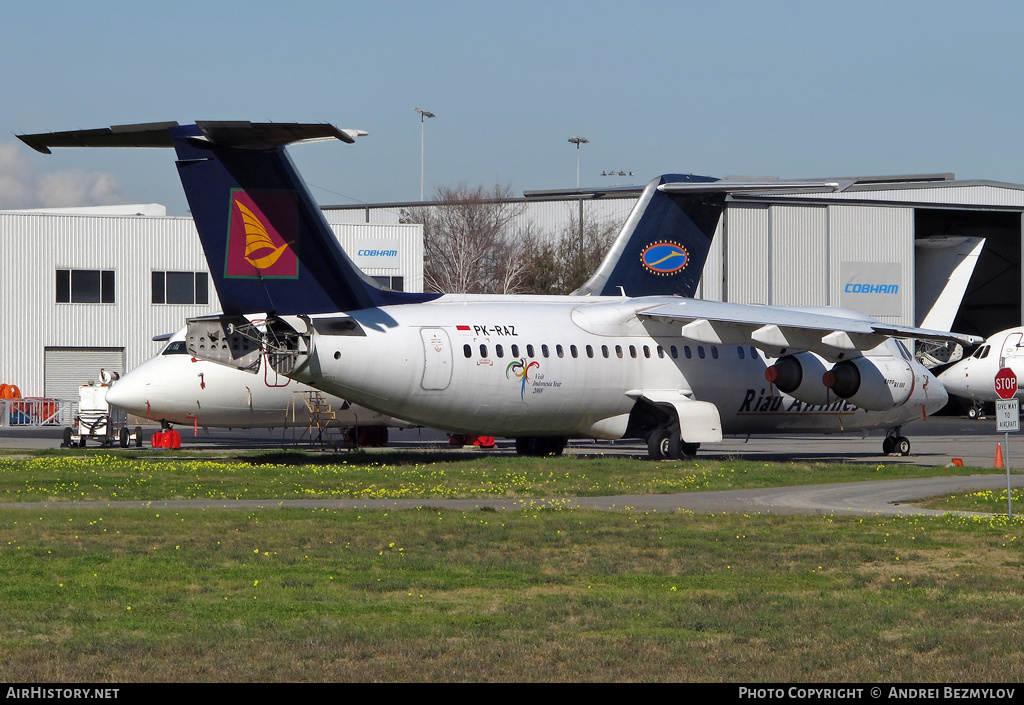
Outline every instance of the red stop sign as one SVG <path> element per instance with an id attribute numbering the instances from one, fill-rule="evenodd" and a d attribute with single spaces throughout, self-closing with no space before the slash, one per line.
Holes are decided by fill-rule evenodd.
<path id="1" fill-rule="evenodd" d="M 1001 368 L 994 377 L 994 386 L 996 394 L 1002 399 L 1012 399 L 1017 391 L 1017 377 L 1011 368 Z"/>

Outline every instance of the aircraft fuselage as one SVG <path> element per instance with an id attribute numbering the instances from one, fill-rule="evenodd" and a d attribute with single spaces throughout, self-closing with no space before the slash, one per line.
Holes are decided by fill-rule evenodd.
<path id="1" fill-rule="evenodd" d="M 679 322 L 638 317 L 637 310 L 652 303 L 638 299 L 600 301 L 587 297 L 481 297 L 445 296 L 435 302 L 361 310 L 348 314 L 357 325 L 342 335 L 344 317 L 315 317 L 308 361 L 297 364 L 290 377 L 376 410 L 414 422 L 462 432 L 501 436 L 563 436 L 613 439 L 625 437 L 638 398 L 672 393 L 716 405 L 723 433 L 822 432 L 895 427 L 937 411 L 947 400 L 945 391 L 925 368 L 903 355 L 892 339 L 866 354 L 872 358 L 896 358 L 908 365 L 908 381 L 891 383 L 913 386 L 905 402 L 886 411 L 867 411 L 833 395 L 822 404 L 810 404 L 780 392 L 766 381 L 765 371 L 775 360 L 749 344 L 710 344 L 681 337 Z"/>

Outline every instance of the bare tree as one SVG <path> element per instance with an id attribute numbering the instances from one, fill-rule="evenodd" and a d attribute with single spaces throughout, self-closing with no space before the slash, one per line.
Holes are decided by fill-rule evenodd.
<path id="1" fill-rule="evenodd" d="M 423 223 L 425 241 L 424 264 L 425 290 L 445 293 L 519 293 L 528 264 L 525 259 L 525 239 L 523 233 L 533 230 L 529 225 L 514 227 L 525 211 L 523 204 L 511 202 L 511 187 L 496 186 L 489 191 L 480 186 L 473 190 L 461 185 L 457 187 L 442 187 L 437 190 L 434 205 L 408 209 L 403 213 L 402 222 Z"/>
<path id="2" fill-rule="evenodd" d="M 531 254 L 527 257 L 528 267 L 524 275 L 523 287 L 529 292 L 539 294 L 568 294 L 582 286 L 598 267 L 622 225 L 621 221 L 599 222 L 583 214 L 582 222 L 577 209 L 573 206 L 567 223 L 557 235 L 545 237 L 530 236 L 526 244 Z"/>

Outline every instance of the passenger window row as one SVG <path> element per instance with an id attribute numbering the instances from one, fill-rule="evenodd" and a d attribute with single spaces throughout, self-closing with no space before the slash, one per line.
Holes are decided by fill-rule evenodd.
<path id="1" fill-rule="evenodd" d="M 588 344 L 582 347 L 587 358 L 594 358 L 598 351 L 603 358 L 610 358 L 614 352 L 615 357 L 622 359 L 628 354 L 631 359 L 638 359 L 642 353 L 643 358 L 648 359 L 652 357 L 652 350 L 650 346 L 622 345 L 601 345 L 596 351 L 594 346 Z M 511 344 L 509 348 L 510 356 L 514 358 L 526 357 L 532 359 L 537 357 L 534 344 L 527 344 L 522 348 L 517 344 Z M 669 346 L 668 351 L 659 344 L 654 350 L 658 358 L 664 358 L 667 354 L 673 359 L 679 358 L 679 349 L 674 345 Z M 751 347 L 736 346 L 737 357 L 744 360 L 749 353 L 751 359 L 757 359 L 757 348 Z M 580 357 L 581 349 L 576 345 L 568 345 L 569 356 L 574 359 Z M 494 347 L 494 355 L 498 358 L 505 358 L 505 346 L 497 343 Z M 551 350 L 547 344 L 541 344 L 540 349 L 540 357 L 547 358 L 551 357 Z M 696 347 L 697 359 L 706 359 L 708 352 L 702 344 Z M 485 359 L 489 357 L 488 344 L 479 344 L 479 357 Z M 554 353 L 557 358 L 564 358 L 567 350 L 559 344 L 554 346 Z M 472 344 L 463 344 L 464 358 L 472 358 L 474 352 Z M 683 354 L 686 359 L 693 359 L 694 352 L 689 345 L 682 347 Z M 717 346 L 713 345 L 709 347 L 711 359 L 719 359 L 720 353 Z"/>

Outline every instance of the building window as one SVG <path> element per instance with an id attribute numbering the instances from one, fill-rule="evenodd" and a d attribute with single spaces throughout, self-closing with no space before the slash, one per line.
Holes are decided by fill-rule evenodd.
<path id="1" fill-rule="evenodd" d="M 371 277 L 383 287 L 391 290 L 400 292 L 404 291 L 404 276 L 375 276 L 377 275 Z"/>
<path id="2" fill-rule="evenodd" d="M 56 303 L 115 303 L 115 282 L 114 271 L 104 270 L 68 270 L 58 269 L 56 273 Z"/>
<path id="3" fill-rule="evenodd" d="M 208 283 L 208 274 L 204 272 L 192 272 L 152 271 L 152 304 L 209 304 Z"/>

